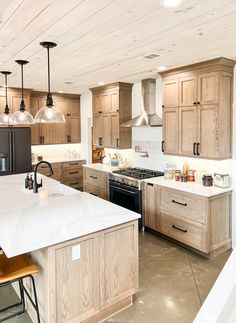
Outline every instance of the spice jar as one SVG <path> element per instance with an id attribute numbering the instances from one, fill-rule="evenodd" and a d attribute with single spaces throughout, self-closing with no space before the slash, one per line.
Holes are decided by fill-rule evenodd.
<path id="1" fill-rule="evenodd" d="M 188 181 L 193 182 L 195 181 L 195 171 L 193 170 L 188 170 Z"/>
<path id="2" fill-rule="evenodd" d="M 187 182 L 187 175 L 182 175 L 181 178 L 181 182 Z"/>
<path id="3" fill-rule="evenodd" d="M 181 173 L 181 171 L 180 170 L 176 170 L 175 173 L 175 181 L 180 181 Z"/>
<path id="4" fill-rule="evenodd" d="M 202 177 L 203 182 L 203 186 L 209 186 L 207 187 L 213 186 L 213 179 L 212 175 L 203 175 L 203 179 Z"/>

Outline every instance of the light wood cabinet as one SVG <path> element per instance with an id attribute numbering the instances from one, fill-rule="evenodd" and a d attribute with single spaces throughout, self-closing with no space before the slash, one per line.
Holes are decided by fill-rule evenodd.
<path id="1" fill-rule="evenodd" d="M 85 166 L 83 170 L 83 187 L 84 191 L 93 195 L 97 196 L 101 198 L 106 199 L 108 198 L 108 178 L 107 174 L 103 171 L 96 170 Z"/>
<path id="2" fill-rule="evenodd" d="M 168 71 L 161 73 L 163 77 L 163 117 L 164 121 L 163 126 L 164 153 L 171 154 L 202 158 L 215 159 L 225 159 L 231 157 L 232 135 L 232 100 L 233 68 L 236 62 L 224 58 L 220 58 Z M 174 120 L 174 110 L 176 115 L 178 114 L 178 127 L 176 124 L 176 117 Z"/>
<path id="3" fill-rule="evenodd" d="M 158 231 L 159 227 L 159 219 L 158 215 L 159 211 L 159 191 L 160 191 L 159 187 L 150 183 L 146 183 L 148 184 L 145 184 L 144 193 L 144 199 L 143 203 L 144 207 L 143 206 L 144 220 L 145 226 L 146 226 L 154 230 Z"/>
<path id="4" fill-rule="evenodd" d="M 74 322 L 89 323 L 102 322 L 108 317 L 131 305 L 133 296 L 138 290 L 138 225 L 137 221 L 132 221 L 127 223 L 120 225 L 78 238 L 74 239 L 46 248 L 31 252 L 31 258 L 43 269 L 35 278 L 37 289 L 37 294 L 40 307 L 40 314 L 42 322 L 59 323 L 70 323 Z M 34 308 L 27 298 L 26 303 L 26 308 L 33 322 L 37 322 Z M 74 248 L 80 248 L 80 256 L 74 260 L 73 252 Z M 32 295 L 32 286 L 28 280 L 30 294 Z"/>
<path id="5" fill-rule="evenodd" d="M 231 192 L 225 193 L 208 198 L 195 194 L 184 192 L 179 190 L 151 184 L 152 183 L 145 183 L 143 202 L 144 206 L 145 226 L 174 239 L 192 248 L 205 256 L 213 256 L 223 252 L 231 248 L 231 233 L 230 229 L 231 217 Z"/>
<path id="6" fill-rule="evenodd" d="M 131 119 L 131 108 L 132 84 L 126 83 L 115 83 L 91 89 L 93 96 L 93 146 L 116 148 L 131 148 L 131 128 L 122 128 L 121 124 Z"/>
<path id="7" fill-rule="evenodd" d="M 50 177 L 62 183 L 63 184 L 68 186 L 82 191 L 83 189 L 83 170 L 82 165 L 86 164 L 85 163 L 85 160 L 80 160 L 78 161 L 74 161 L 58 163 L 51 163 L 53 170 L 54 174 Z M 39 166 L 38 171 L 41 174 L 48 176 L 48 166 L 43 164 Z"/>
<path id="8" fill-rule="evenodd" d="M 178 130 L 179 124 L 178 125 L 179 116 L 179 112 L 178 108 L 165 108 L 163 112 L 163 148 L 165 152 L 165 153 L 172 154 L 178 154 L 178 140 L 179 128 Z"/>

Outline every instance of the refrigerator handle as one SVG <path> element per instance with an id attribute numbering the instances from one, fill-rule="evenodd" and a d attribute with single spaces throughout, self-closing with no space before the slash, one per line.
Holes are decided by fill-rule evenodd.
<path id="1" fill-rule="evenodd" d="M 9 171 L 11 172 L 13 171 L 12 158 L 13 157 L 12 152 L 12 132 L 10 132 L 8 133 L 9 149 Z"/>
<path id="2" fill-rule="evenodd" d="M 12 171 L 16 172 L 14 171 L 16 171 L 15 158 L 15 134 L 16 133 L 12 132 Z"/>

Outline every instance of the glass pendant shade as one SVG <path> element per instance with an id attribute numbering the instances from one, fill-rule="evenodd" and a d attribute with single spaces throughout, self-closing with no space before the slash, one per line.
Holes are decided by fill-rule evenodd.
<path id="1" fill-rule="evenodd" d="M 7 78 L 11 73 L 12 72 L 5 71 L 1 71 L 0 73 L 4 75 L 5 77 L 5 97 L 6 101 L 4 113 L 0 114 L 0 125 L 4 125 L 11 126 L 14 124 L 14 116 L 9 112 L 8 101 L 7 93 L 8 87 Z"/>
<path id="2" fill-rule="evenodd" d="M 53 104 L 53 100 L 52 95 L 50 89 L 50 62 L 49 49 L 52 48 L 56 47 L 57 45 L 56 43 L 50 42 L 45 41 L 40 43 L 41 46 L 47 49 L 48 67 L 48 92 L 45 106 L 39 109 L 39 110 L 36 114 L 35 119 L 35 123 L 65 123 L 66 121 L 64 114 L 57 109 Z"/>
<path id="3" fill-rule="evenodd" d="M 29 112 L 25 110 L 24 96 L 24 92 L 23 73 L 23 66 L 29 63 L 28 61 L 24 60 L 16 60 L 15 62 L 19 64 L 21 67 L 21 72 L 22 90 L 22 99 L 20 105 L 19 110 L 13 113 L 14 120 L 13 121 L 14 124 L 26 125 L 30 124 L 34 124 L 34 120 L 33 116 Z"/>

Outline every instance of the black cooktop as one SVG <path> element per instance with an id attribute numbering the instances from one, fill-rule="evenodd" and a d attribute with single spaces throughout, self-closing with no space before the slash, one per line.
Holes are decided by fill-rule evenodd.
<path id="1" fill-rule="evenodd" d="M 163 176 L 164 174 L 164 172 L 156 171 L 148 169 L 138 168 L 126 168 L 122 169 L 113 171 L 114 174 L 118 174 L 130 177 L 137 179 L 145 179 L 154 177 Z"/>

